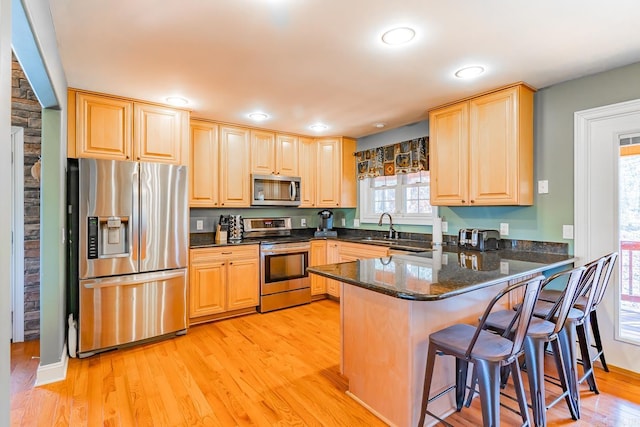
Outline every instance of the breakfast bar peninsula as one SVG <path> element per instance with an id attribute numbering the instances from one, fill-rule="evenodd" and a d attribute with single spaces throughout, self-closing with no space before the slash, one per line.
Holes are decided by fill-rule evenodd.
<path id="1" fill-rule="evenodd" d="M 396 254 L 385 257 L 308 268 L 309 272 L 342 282 L 340 302 L 341 324 L 341 371 L 349 380 L 348 394 L 390 425 L 402 427 L 416 426 L 419 419 L 429 334 L 456 323 L 475 324 L 490 300 L 505 286 L 541 273 L 572 264 L 575 260 L 572 256 L 504 250 L 483 253 L 477 252 L 443 251 L 439 248 L 432 251 L 418 253 Z M 455 381 L 455 361 L 449 357 L 437 358 L 435 373 L 431 388 L 432 396 L 448 388 Z M 449 393 L 429 405 L 429 410 L 439 416 L 445 416 L 455 410 L 455 393 Z M 512 295 L 508 304 L 517 303 L 519 295 Z M 436 419 L 428 418 L 426 423 L 434 423 Z"/>

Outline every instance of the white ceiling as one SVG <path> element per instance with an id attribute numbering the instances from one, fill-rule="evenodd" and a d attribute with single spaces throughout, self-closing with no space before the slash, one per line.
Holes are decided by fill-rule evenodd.
<path id="1" fill-rule="evenodd" d="M 382 131 L 372 126 L 377 122 L 387 123 L 385 130 L 426 119 L 428 108 L 513 82 L 523 81 L 537 88 L 640 61 L 639 0 L 629 0 L 313 0 L 50 0 L 60 53 L 69 86 L 161 103 L 170 95 L 188 97 L 192 116 L 255 126 L 246 114 L 260 110 L 272 116 L 257 126 L 276 130 L 313 135 L 308 126 L 321 121 L 330 127 L 320 134 L 359 137 Z M 398 25 L 413 27 L 418 33 L 412 44 L 394 47 L 381 44 L 380 37 L 385 30 Z M 481 76 L 467 82 L 453 77 L 455 70 L 467 64 L 480 64 L 488 70 Z"/>

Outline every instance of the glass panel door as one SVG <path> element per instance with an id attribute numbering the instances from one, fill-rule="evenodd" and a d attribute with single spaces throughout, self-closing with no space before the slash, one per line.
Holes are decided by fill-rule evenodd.
<path id="1" fill-rule="evenodd" d="M 618 322 L 619 337 L 625 341 L 640 343 L 640 135 L 620 138 L 619 175 L 619 226 L 620 282 Z"/>

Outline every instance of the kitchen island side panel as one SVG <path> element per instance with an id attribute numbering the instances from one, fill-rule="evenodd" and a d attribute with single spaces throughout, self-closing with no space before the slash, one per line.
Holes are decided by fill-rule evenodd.
<path id="1" fill-rule="evenodd" d="M 456 323 L 475 324 L 489 302 L 507 283 L 501 283 L 447 299 L 435 301 L 414 301 L 396 298 L 356 286 L 347 285 L 343 287 L 342 313 L 344 373 L 349 381 L 349 393 L 386 422 L 395 426 L 416 426 L 419 419 L 429 334 Z M 432 396 L 455 383 L 455 362 L 453 357 L 438 357 L 431 389 Z M 453 391 L 429 405 L 430 411 L 440 416 L 445 416 L 455 410 L 455 397 Z"/>

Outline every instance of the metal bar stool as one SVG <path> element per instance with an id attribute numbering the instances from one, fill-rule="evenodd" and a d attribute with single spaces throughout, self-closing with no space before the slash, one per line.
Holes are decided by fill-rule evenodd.
<path id="1" fill-rule="evenodd" d="M 578 416 L 570 391 L 565 359 L 570 358 L 559 342 L 568 340 L 563 329 L 577 297 L 578 286 L 586 268 L 580 267 L 572 270 L 561 272 L 546 279 L 541 286 L 543 290 L 549 284 L 558 280 L 567 280 L 566 287 L 552 308 L 544 319 L 533 317 L 525 340 L 525 359 L 535 426 L 546 426 L 546 411 L 564 398 L 566 402 L 572 418 L 576 420 Z M 546 401 L 544 362 L 545 346 L 552 344 L 554 358 L 559 378 L 559 385 L 564 392 L 547 406 Z M 513 335 L 513 325 L 518 313 L 512 310 L 501 310 L 490 314 L 486 320 L 485 327 L 508 337 Z M 467 403 L 469 407 L 475 390 L 469 393 Z M 582 314 L 573 309 L 575 317 Z"/>
<path id="2" fill-rule="evenodd" d="M 604 356 L 604 352 L 600 335 L 596 311 L 598 306 L 602 300 L 612 274 L 619 253 L 614 252 L 588 264 L 587 267 L 602 262 L 602 267 L 593 278 L 591 286 L 585 288 L 576 301 L 574 306 L 584 313 L 584 317 L 576 322 L 576 329 L 581 355 L 581 360 L 577 361 L 583 366 L 583 375 L 578 381 L 578 383 L 588 382 L 590 390 L 599 395 L 593 367 L 593 362 L 600 359 L 604 370 L 608 372 L 609 370 Z M 539 299 L 550 300 L 556 296 L 558 291 L 543 291 Z M 590 337 L 589 330 L 590 328 L 594 338 L 595 345 L 590 344 Z M 589 350 L 594 346 L 596 349 L 596 354 L 592 357 Z"/>
<path id="3" fill-rule="evenodd" d="M 458 412 L 462 408 L 466 391 L 466 381 L 469 362 L 473 363 L 478 373 L 480 396 L 484 426 L 500 426 L 500 371 L 503 366 L 510 366 L 518 401 L 521 416 L 524 424 L 530 425 L 530 421 L 518 358 L 523 352 L 524 342 L 538 295 L 543 276 L 538 276 L 532 279 L 511 285 L 500 291 L 489 303 L 477 327 L 464 324 L 456 324 L 431 334 L 429 340 L 424 386 L 419 426 L 423 425 L 427 414 L 445 423 L 440 418 L 428 411 L 428 404 L 452 389 L 456 389 L 456 405 Z M 485 330 L 486 319 L 497 302 L 514 290 L 524 287 L 524 295 L 517 318 L 513 325 L 514 334 L 512 340 Z M 430 399 L 430 389 L 435 365 L 436 355 L 448 355 L 456 357 L 456 384 Z"/>
<path id="4" fill-rule="evenodd" d="M 576 349 L 575 347 L 577 330 L 583 326 L 588 315 L 584 312 L 575 308 L 575 300 L 574 307 L 570 310 L 562 332 L 559 336 L 559 341 L 562 353 L 570 356 L 563 359 L 566 371 L 568 386 L 575 410 L 578 418 L 580 417 L 580 395 L 578 386 L 577 359 Z M 585 266 L 586 269 L 578 285 L 577 295 L 582 295 L 587 294 L 592 287 L 599 279 L 606 259 L 604 257 Z M 534 311 L 534 316 L 545 319 L 558 303 L 558 301 L 551 302 L 540 300 L 536 303 Z M 591 368 L 591 373 L 588 379 L 590 386 L 595 387 L 595 377 Z M 588 364 L 587 371 L 590 366 L 590 358 L 587 356 Z"/>

